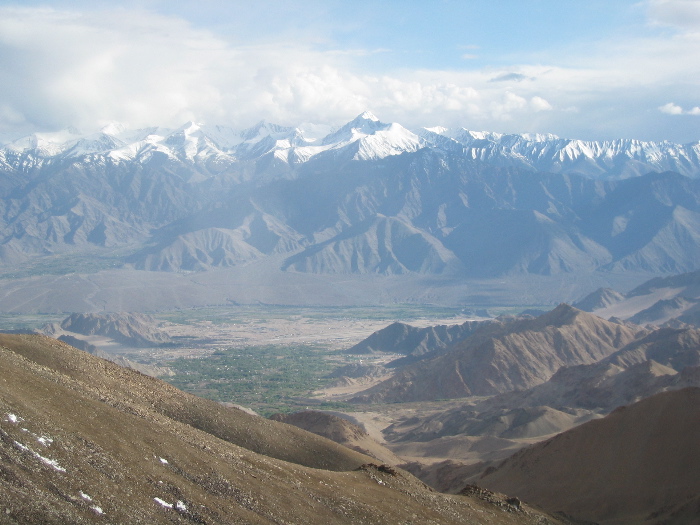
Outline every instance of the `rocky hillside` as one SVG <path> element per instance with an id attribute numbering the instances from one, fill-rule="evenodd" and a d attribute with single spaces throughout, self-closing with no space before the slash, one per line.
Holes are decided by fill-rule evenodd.
<path id="1" fill-rule="evenodd" d="M 368 354 L 379 352 L 402 354 L 410 358 L 401 360 L 401 364 L 415 360 L 423 359 L 434 355 L 443 352 L 458 341 L 463 340 L 474 332 L 480 326 L 494 322 L 492 319 L 483 321 L 466 321 L 459 325 L 440 325 L 423 328 L 417 328 L 401 322 L 396 322 L 382 329 L 375 332 L 365 339 L 345 351 L 350 354 Z"/>
<path id="2" fill-rule="evenodd" d="M 0 504 L 4 523 L 275 523 L 392 523 L 415 520 L 424 523 L 558 523 L 525 506 L 513 513 L 473 497 L 452 497 L 431 492 L 413 477 L 396 469 L 371 464 L 371 458 L 294 427 L 257 417 L 182 393 L 160 381 L 121 367 L 44 336 L 1 334 L 0 339 L 0 454 L 3 459 L 0 480 Z"/>
<path id="3" fill-rule="evenodd" d="M 690 388 L 656 395 L 624 408 L 620 408 L 601 420 L 592 421 L 517 453 L 477 482 L 485 487 L 508 493 L 552 511 L 560 511 L 579 519 L 603 524 L 690 523 L 696 521 L 700 507 L 700 456 L 694 453 L 700 429 L 700 388 Z"/>
<path id="4" fill-rule="evenodd" d="M 563 304 L 550 312 L 534 319 L 517 320 L 503 324 L 486 325 L 458 344 L 446 353 L 399 370 L 395 376 L 365 391 L 352 400 L 359 402 L 399 402 L 432 400 L 480 395 L 492 395 L 519 389 L 526 389 L 546 381 L 562 366 L 593 363 L 613 353 L 641 335 L 640 329 L 615 324 Z"/>
<path id="5" fill-rule="evenodd" d="M 542 437 L 568 429 L 588 420 L 608 413 L 620 406 L 630 404 L 659 393 L 693 386 L 700 387 L 700 331 L 688 329 L 659 329 L 625 346 L 620 350 L 596 363 L 562 367 L 548 381 L 528 389 L 503 394 L 478 402 L 467 403 L 416 422 L 410 421 L 393 425 L 384 432 L 391 441 L 428 441 L 449 436 L 491 436 L 506 439 Z"/>
<path id="6" fill-rule="evenodd" d="M 62 330 L 84 335 L 98 335 L 103 336 L 123 344 L 138 347 L 145 347 L 154 346 L 171 342 L 170 337 L 164 332 L 157 328 L 155 319 L 144 314 L 126 313 L 73 313 L 60 324 Z"/>

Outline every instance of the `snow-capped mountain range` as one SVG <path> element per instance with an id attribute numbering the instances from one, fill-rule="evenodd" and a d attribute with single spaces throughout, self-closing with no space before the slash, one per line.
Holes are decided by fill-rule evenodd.
<path id="1" fill-rule="evenodd" d="M 552 134 L 505 134 L 433 127 L 410 130 L 397 123 L 383 124 L 371 112 L 365 112 L 338 129 L 310 124 L 288 127 L 262 122 L 252 128 L 239 130 L 230 127 L 205 125 L 189 122 L 175 130 L 155 127 L 131 131 L 118 124 L 107 125 L 99 133 L 84 135 L 72 128 L 54 133 L 37 133 L 5 145 L 0 151 L 0 161 L 11 167 L 15 157 L 32 157 L 39 161 L 65 157 L 75 158 L 101 156 L 114 160 L 147 162 L 154 154 L 160 153 L 170 158 L 208 166 L 214 174 L 236 162 L 256 160 L 269 155 L 292 166 L 303 163 L 320 154 L 333 154 L 356 160 L 374 160 L 426 148 L 448 152 L 497 166 L 511 166 L 552 173 L 573 173 L 596 178 L 625 178 L 653 171 L 674 171 L 690 177 L 700 176 L 700 142 L 681 145 L 668 142 L 645 142 L 637 140 L 592 141 L 562 139 Z"/>
<path id="2" fill-rule="evenodd" d="M 158 271 L 197 271 L 242 265 L 272 257 L 283 271 L 325 273 L 436 274 L 478 278 L 527 273 L 643 271 L 658 274 L 700 270 L 700 143 L 683 145 L 626 140 L 595 142 L 561 139 L 551 135 L 514 135 L 433 128 L 410 130 L 397 123 L 382 123 L 368 111 L 338 129 L 309 124 L 285 127 L 263 122 L 248 130 L 188 123 L 174 131 L 157 127 L 131 131 L 114 123 L 91 135 L 72 130 L 32 135 L 0 147 L 0 261 L 5 268 L 26 267 L 60 254 L 97 254 L 111 265 Z"/>

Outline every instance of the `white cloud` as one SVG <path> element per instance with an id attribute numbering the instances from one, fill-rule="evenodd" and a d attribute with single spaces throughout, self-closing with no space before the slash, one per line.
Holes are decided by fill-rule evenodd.
<path id="1" fill-rule="evenodd" d="M 533 98 L 497 88 L 479 89 L 483 75 L 444 71 L 404 71 L 378 76 L 363 74 L 353 61 L 377 51 L 321 51 L 299 44 L 236 47 L 206 31 L 198 30 L 182 20 L 146 12 L 123 11 L 78 13 L 43 9 L 0 9 L 0 61 L 5 77 L 0 87 L 0 99 L 4 100 L 0 120 L 6 128 L 21 121 L 40 129 L 73 125 L 86 128 L 114 119 L 136 127 L 154 124 L 176 126 L 191 119 L 247 126 L 262 118 L 288 124 L 304 121 L 342 122 L 369 107 L 386 119 L 402 119 L 409 124 L 423 124 L 468 118 L 510 120 L 513 112 L 541 111 L 549 105 L 540 97 Z"/>
<path id="2" fill-rule="evenodd" d="M 671 115 L 700 115 L 700 107 L 694 107 L 688 110 L 685 110 L 680 106 L 671 102 L 657 108 L 662 112 Z"/>
<path id="3" fill-rule="evenodd" d="M 649 15 L 652 22 L 661 25 L 674 26 L 679 28 L 696 30 L 700 29 L 700 2 L 697 0 L 649 0 Z"/>
<path id="4" fill-rule="evenodd" d="M 213 79 L 220 67 L 236 67 L 236 58 L 224 44 L 205 32 L 195 31 L 182 21 L 151 15 L 113 11 L 108 18 L 96 13 L 90 15 L 60 12 L 46 9 L 3 9 L 0 15 L 0 62 L 6 74 L 0 87 L 0 96 L 28 121 L 38 125 L 59 125 L 70 121 L 78 125 L 90 125 L 94 120 L 114 118 L 140 124 L 154 118 L 182 119 L 197 111 L 205 99 L 209 105 L 218 103 L 222 94 Z"/>
<path id="5" fill-rule="evenodd" d="M 534 64 L 511 64 L 498 68 L 469 69 L 471 62 L 465 62 L 462 70 L 399 68 L 369 75 L 362 60 L 390 53 L 385 49 L 324 49 L 298 40 L 265 45 L 238 45 L 178 18 L 145 11 L 122 10 L 81 12 L 0 7 L 0 131 L 52 129 L 73 125 L 88 129 L 113 119 L 134 126 L 156 125 L 177 126 L 190 119 L 245 127 L 263 118 L 286 125 L 307 122 L 340 124 L 369 108 L 385 121 L 394 120 L 408 126 L 431 125 L 462 126 L 508 132 L 552 132 L 562 136 L 585 138 L 635 137 L 639 133 L 659 133 L 654 117 L 656 107 L 667 113 L 694 107 L 684 113 L 698 114 L 697 100 L 689 98 L 700 90 L 700 35 L 692 31 L 603 42 L 587 47 L 582 54 L 557 55 L 558 49 Z M 683 1 L 650 2 L 658 20 L 671 20 Z M 465 53 L 479 46 L 462 46 L 460 53 Z"/>
<path id="6" fill-rule="evenodd" d="M 534 96 L 530 101 L 530 106 L 536 111 L 549 111 L 553 109 L 550 103 L 546 100 L 538 96 Z"/>
<path id="7" fill-rule="evenodd" d="M 658 108 L 661 112 L 672 115 L 678 115 L 683 114 L 683 108 L 671 102 L 670 102 Z"/>

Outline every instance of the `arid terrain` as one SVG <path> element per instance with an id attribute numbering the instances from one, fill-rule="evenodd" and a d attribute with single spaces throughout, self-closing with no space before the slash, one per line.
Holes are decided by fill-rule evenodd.
<path id="1" fill-rule="evenodd" d="M 163 382 L 112 364 L 45 336 L 5 334 L 0 335 L 0 361 L 4 373 L 0 381 L 0 455 L 3 459 L 0 480 L 1 523 L 43 524 L 50 523 L 362 523 L 560 523 L 518 502 L 510 503 L 503 497 L 495 503 L 473 495 L 451 496 L 436 493 L 409 474 L 310 433 L 181 392 Z"/>
<path id="2" fill-rule="evenodd" d="M 228 349 L 270 347 L 282 350 L 304 345 L 314 348 L 319 358 L 327 362 L 329 370 L 349 364 L 383 365 L 400 356 L 384 353 L 360 356 L 348 355 L 343 352 L 378 330 L 397 320 L 419 328 L 440 325 L 455 325 L 475 319 L 484 319 L 471 312 L 456 308 L 400 306 L 393 307 L 315 308 L 264 306 L 238 306 L 223 308 L 193 309 L 153 314 L 154 328 L 168 335 L 174 344 L 138 348 L 99 334 L 73 334 L 117 360 L 123 358 L 154 368 L 156 374 L 168 380 L 168 365 L 179 359 L 197 360 Z M 498 450 L 497 457 L 502 457 L 532 440 L 526 440 L 505 446 L 503 442 L 471 444 L 455 439 L 444 446 L 416 443 L 412 445 L 387 443 L 382 431 L 393 424 L 411 417 L 425 418 L 458 405 L 454 402 L 436 402 L 360 405 L 347 405 L 345 400 L 391 376 L 391 370 L 384 370 L 383 375 L 342 382 L 327 381 L 325 387 L 307 391 L 308 403 L 329 403 L 328 409 L 342 412 L 344 417 L 361 425 L 378 443 L 386 445 L 406 460 L 429 464 L 446 460 L 477 462 L 494 457 L 493 448 Z M 50 334 L 53 338 L 72 333 L 60 327 L 61 317 L 25 316 L 5 316 L 5 329 L 19 326 L 40 328 L 50 322 Z M 246 406 L 245 402 L 234 395 L 223 399 L 215 398 L 229 404 Z M 523 308 L 499 308 L 490 310 L 493 314 L 514 313 Z M 299 402 L 294 402 L 291 409 L 299 410 Z"/>
<path id="3" fill-rule="evenodd" d="M 117 354 L 131 354 L 136 357 L 167 359 L 175 357 L 195 357 L 221 348 L 268 345 L 285 346 L 300 344 L 319 345 L 334 351 L 345 350 L 395 320 L 400 319 L 415 326 L 430 326 L 438 324 L 457 324 L 466 320 L 474 319 L 474 315 L 464 314 L 460 308 L 407 306 L 387 307 L 351 307 L 343 308 L 266 306 L 239 306 L 180 310 L 153 314 L 160 328 L 179 344 L 175 346 L 141 349 L 118 343 L 106 337 L 90 336 L 89 341 L 107 352 Z M 493 310 L 498 312 L 515 310 L 502 308 Z"/>
<path id="4" fill-rule="evenodd" d="M 607 320 L 562 303 L 546 312 L 547 307 L 480 309 L 404 306 L 385 307 L 307 308 L 260 305 L 181 310 L 151 314 L 73 314 L 62 319 L 41 316 L 5 318 L 6 330 L 37 330 L 98 356 L 162 379 L 182 390 L 220 403 L 209 406 L 242 408 L 327 438 L 384 464 L 404 469 L 441 493 L 476 495 L 484 500 L 504 501 L 487 489 L 516 494 L 508 485 L 515 474 L 507 474 L 503 485 L 482 485 L 485 476 L 521 450 L 585 427 L 585 423 L 608 418 L 613 409 L 659 393 L 700 386 L 700 330 L 688 325 L 642 326 L 622 320 Z M 567 511 L 565 501 L 558 497 L 542 503 L 549 512 Z M 685 501 L 669 498 L 669 505 L 680 505 L 686 514 Z M 516 488 L 526 502 L 541 496 L 530 495 Z M 571 507 L 576 518 L 587 515 L 578 507 Z M 546 472 L 537 480 L 546 486 Z"/>

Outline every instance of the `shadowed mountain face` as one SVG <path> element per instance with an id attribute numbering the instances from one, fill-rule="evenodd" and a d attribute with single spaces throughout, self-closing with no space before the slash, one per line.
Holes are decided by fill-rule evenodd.
<path id="1" fill-rule="evenodd" d="M 415 520 L 425 523 L 542 523 L 543 515 L 526 508 L 514 515 L 473 498 L 441 496 L 429 491 L 413 477 L 401 471 L 369 465 L 371 458 L 289 425 L 277 423 L 183 393 L 162 382 L 117 366 L 44 336 L 2 334 L 0 338 L 0 452 L 0 501 L 3 523 L 248 523 L 392 523 Z"/>
<path id="2" fill-rule="evenodd" d="M 0 262 L 11 266 L 50 254 L 107 256 L 106 262 L 157 271 L 200 271 L 244 265 L 270 258 L 285 271 L 336 274 L 421 274 L 483 278 L 514 274 L 548 275 L 599 270 L 665 273 L 697 270 L 700 253 L 700 181 L 667 170 L 694 177 L 700 173 L 697 146 L 653 145 L 631 141 L 591 144 L 548 137 L 474 135 L 465 131 L 447 135 L 425 129 L 415 134 L 397 124 L 385 124 L 363 114 L 334 133 L 321 137 L 304 137 L 300 130 L 265 124 L 243 132 L 191 124 L 177 130 L 114 131 L 58 144 L 43 143 L 41 137 L 31 137 L 0 149 Z"/>
<path id="3" fill-rule="evenodd" d="M 640 330 L 605 321 L 595 316 L 562 304 L 550 312 L 532 320 L 517 320 L 503 325 L 497 324 L 486 325 L 442 355 L 401 369 L 395 376 L 361 393 L 353 400 L 360 402 L 399 402 L 464 397 L 474 395 L 490 395 L 531 387 L 546 381 L 562 366 L 593 363 L 609 355 L 641 335 Z"/>
<path id="4" fill-rule="evenodd" d="M 346 419 L 328 413 L 315 411 L 303 411 L 290 414 L 274 414 L 270 419 L 292 425 L 329 439 L 344 446 L 375 458 L 382 463 L 393 465 L 398 465 L 405 462 L 395 455 L 388 449 L 377 442 L 361 427 Z"/>
<path id="5" fill-rule="evenodd" d="M 700 456 L 696 453 L 697 437 L 700 433 L 700 388 L 690 388 L 656 395 L 625 408 L 620 408 L 601 420 L 592 421 L 517 453 L 497 468 L 481 478 L 479 484 L 494 490 L 503 491 L 553 511 L 562 511 L 576 518 L 604 524 L 694 523 L 700 513 Z"/>

